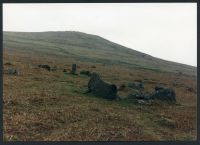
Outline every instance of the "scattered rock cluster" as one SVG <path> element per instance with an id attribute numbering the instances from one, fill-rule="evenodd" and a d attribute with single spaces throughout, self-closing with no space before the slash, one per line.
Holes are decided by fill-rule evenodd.
<path id="1" fill-rule="evenodd" d="M 176 102 L 176 95 L 174 90 L 170 88 L 166 88 L 163 86 L 159 85 L 155 86 L 155 88 L 154 92 L 148 93 L 143 93 L 144 85 L 142 81 L 137 81 L 126 84 L 128 85 L 123 84 L 118 87 L 118 90 L 116 86 L 117 85 L 111 84 L 110 84 L 102 80 L 99 74 L 95 73 L 91 73 L 91 72 L 87 70 L 83 70 L 79 72 L 81 73 L 79 74 L 84 75 L 91 77 L 88 83 L 88 89 L 87 93 L 89 93 L 90 92 L 99 97 L 111 100 L 118 98 L 117 93 L 117 91 L 124 90 L 125 88 L 129 88 L 138 91 L 135 91 L 131 93 L 126 97 L 129 98 L 140 100 L 138 101 L 143 102 L 146 100 L 158 100 L 165 101 Z M 49 65 L 45 64 L 41 64 L 37 67 L 45 69 L 49 71 L 56 71 L 57 69 L 56 67 L 52 67 L 52 69 Z M 4 70 L 4 73 L 12 75 L 18 75 L 19 73 L 17 69 L 15 69 L 11 68 L 13 69 Z M 72 64 L 71 71 L 70 73 L 74 75 L 77 75 L 76 70 L 77 72 L 77 66 L 76 64 Z M 192 92 L 193 91 L 191 87 L 188 87 L 187 90 Z M 63 68 L 63 72 L 67 72 L 67 70 Z M 97 68 L 94 66 L 92 66 L 92 68 Z M 10 65 L 9 63 L 6 65 Z"/>
<path id="2" fill-rule="evenodd" d="M 128 95 L 129 98 L 132 98 L 146 100 L 158 100 L 163 101 L 176 102 L 176 95 L 174 90 L 170 88 L 165 88 L 161 86 L 156 86 L 155 89 L 155 91 L 149 94 L 146 93 L 146 94 L 142 92 L 135 92 Z"/>

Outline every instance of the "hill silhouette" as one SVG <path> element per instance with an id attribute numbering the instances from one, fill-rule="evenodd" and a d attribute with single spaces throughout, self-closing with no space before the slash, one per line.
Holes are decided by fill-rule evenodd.
<path id="1" fill-rule="evenodd" d="M 51 32 L 3 32 L 3 41 L 4 49 L 14 49 L 15 51 L 32 52 L 44 55 L 48 55 L 48 54 L 67 57 L 71 57 L 77 59 L 77 60 L 93 62 L 104 63 L 109 65 L 116 64 L 123 65 L 128 67 L 144 69 L 149 69 L 155 71 L 162 71 L 178 73 L 183 73 L 196 76 L 196 67 L 164 60 L 150 56 L 150 55 L 140 52 L 115 43 L 98 36 L 74 31 L 55 31 Z"/>

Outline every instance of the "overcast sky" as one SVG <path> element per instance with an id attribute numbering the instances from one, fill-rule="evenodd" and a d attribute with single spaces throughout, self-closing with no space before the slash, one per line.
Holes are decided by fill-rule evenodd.
<path id="1" fill-rule="evenodd" d="M 3 4 L 3 31 L 25 31 L 29 32 L 52 31 L 79 31 L 100 36 L 112 41 L 128 47 L 151 55 L 160 58 L 190 65 L 197 66 L 197 7 L 196 3 L 125 3 L 111 4 L 105 3 L 97 4 L 72 4 Z"/>

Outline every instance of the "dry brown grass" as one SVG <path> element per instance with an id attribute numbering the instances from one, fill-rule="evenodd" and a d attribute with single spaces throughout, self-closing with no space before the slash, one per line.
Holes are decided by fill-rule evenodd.
<path id="1" fill-rule="evenodd" d="M 4 102 L 3 109 L 4 140 L 42 140 L 46 141 L 87 140 L 89 141 L 112 140 L 196 140 L 196 105 L 197 93 L 196 78 L 178 74 L 157 72 L 139 69 L 133 69 L 120 66 L 104 65 L 90 62 L 86 63 L 73 60 L 69 58 L 48 56 L 48 57 L 33 56 L 32 54 L 21 54 L 17 52 L 4 52 L 3 63 L 9 62 L 13 65 L 4 65 L 5 70 L 9 67 L 19 68 L 20 76 L 3 75 L 3 98 Z M 103 79 L 118 86 L 138 79 L 144 81 L 145 91 L 153 91 L 154 87 L 158 82 L 174 88 L 177 95 L 177 104 L 171 104 L 156 102 L 151 105 L 140 105 L 123 100 L 109 101 L 97 98 L 92 95 L 86 95 L 82 93 L 87 89 L 88 76 L 79 76 L 66 75 L 61 71 L 65 68 L 70 69 L 72 63 L 77 63 L 78 67 L 78 72 L 82 70 L 88 70 L 100 73 Z M 50 72 L 37 68 L 37 64 L 42 64 L 47 63 L 51 66 L 57 66 L 58 70 L 55 72 Z M 119 95 L 125 96 L 132 91 L 130 88 L 119 92 Z M 186 91 L 187 86 L 194 88 L 193 92 Z M 174 86 L 174 81 L 180 85 Z M 91 68 L 93 64 L 97 68 Z"/>

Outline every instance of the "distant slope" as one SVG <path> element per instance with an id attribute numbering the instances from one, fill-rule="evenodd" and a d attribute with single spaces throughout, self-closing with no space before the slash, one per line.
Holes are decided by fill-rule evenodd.
<path id="1" fill-rule="evenodd" d="M 96 62 L 108 64 L 114 64 L 123 65 L 129 67 L 135 67 L 143 69 L 148 69 L 156 71 L 180 72 L 190 75 L 197 75 L 196 72 L 197 72 L 196 67 L 191 66 L 173 62 L 167 61 L 153 57 L 149 55 L 139 52 L 123 46 L 112 42 L 101 37 L 84 33 L 71 31 L 64 31 L 60 32 L 54 31 L 56 32 L 3 32 L 3 45 L 4 49 L 8 49 L 18 51 L 29 52 L 33 52 L 45 55 L 52 54 L 69 57 L 72 57 L 79 60 L 84 61 Z"/>

